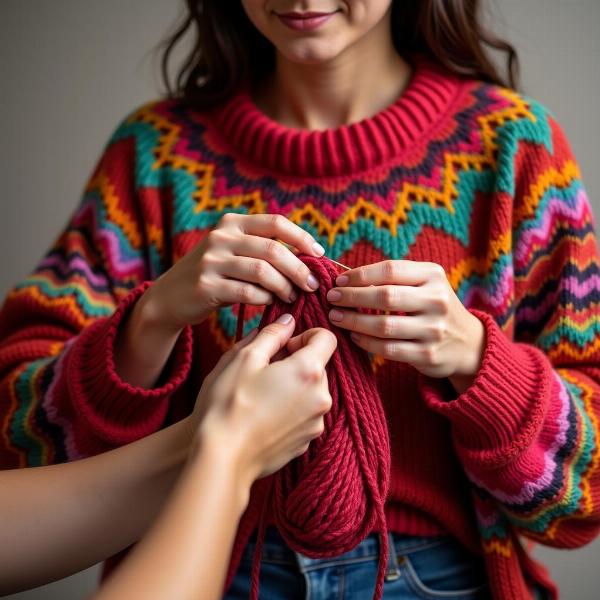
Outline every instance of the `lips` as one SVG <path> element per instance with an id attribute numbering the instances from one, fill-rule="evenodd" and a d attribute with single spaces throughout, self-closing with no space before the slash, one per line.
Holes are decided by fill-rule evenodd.
<path id="1" fill-rule="evenodd" d="M 308 31 L 316 29 L 321 26 L 331 18 L 337 11 L 328 13 L 320 12 L 296 12 L 276 13 L 282 23 L 291 29 L 298 31 Z"/>

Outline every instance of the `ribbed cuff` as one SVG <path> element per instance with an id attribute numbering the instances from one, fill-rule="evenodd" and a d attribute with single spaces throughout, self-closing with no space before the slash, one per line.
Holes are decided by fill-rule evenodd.
<path id="1" fill-rule="evenodd" d="M 166 415 L 169 398 L 185 380 L 190 370 L 192 354 L 192 331 L 190 327 L 185 328 L 178 339 L 161 378 L 162 385 L 158 388 L 148 389 L 134 386 L 122 380 L 116 372 L 114 356 L 114 342 L 122 322 L 135 303 L 152 283 L 146 282 L 136 288 L 123 300 L 110 318 L 99 320 L 85 329 L 70 350 L 65 376 L 73 404 L 97 436 L 113 445 L 122 445 L 139 439 L 160 429 Z"/>
<path id="2" fill-rule="evenodd" d="M 469 312 L 480 319 L 485 327 L 487 338 L 481 367 L 472 385 L 461 394 L 457 396 L 448 380 L 429 377 L 419 373 L 418 378 L 419 390 L 428 407 L 451 420 L 455 445 L 461 459 L 474 466 L 489 467 L 498 467 L 512 460 L 528 447 L 541 428 L 544 415 L 549 402 L 552 366 L 544 353 L 534 345 L 514 342 L 508 339 L 490 314 L 470 307 Z"/>

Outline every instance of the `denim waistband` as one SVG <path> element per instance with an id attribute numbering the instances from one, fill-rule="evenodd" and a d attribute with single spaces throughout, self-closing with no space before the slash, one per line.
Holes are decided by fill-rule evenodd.
<path id="1" fill-rule="evenodd" d="M 276 528 L 268 527 L 266 533 L 261 556 L 261 561 L 282 564 L 298 564 L 299 560 L 306 567 L 317 564 L 322 568 L 328 564 L 353 563 L 376 559 L 379 557 L 380 543 L 379 533 L 372 533 L 350 551 L 331 558 L 311 558 L 295 552 L 287 546 Z M 391 533 L 390 537 L 395 550 L 394 554 L 400 554 L 405 555 L 437 546 L 444 543 L 453 542 L 454 538 L 448 535 L 424 536 Z M 244 551 L 243 559 L 252 560 L 255 548 L 256 534 L 253 535 Z"/>

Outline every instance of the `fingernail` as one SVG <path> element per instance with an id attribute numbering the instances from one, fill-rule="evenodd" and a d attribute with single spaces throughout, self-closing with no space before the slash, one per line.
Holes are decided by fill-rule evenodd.
<path id="1" fill-rule="evenodd" d="M 287 313 L 282 315 L 276 320 L 276 323 L 283 324 L 288 324 L 291 322 L 293 318 L 291 314 Z"/>
<path id="2" fill-rule="evenodd" d="M 329 312 L 329 317 L 332 321 L 336 321 L 337 322 L 342 321 L 343 317 L 343 312 L 342 312 L 338 310 L 334 309 Z"/>
<path id="3" fill-rule="evenodd" d="M 289 297 L 289 302 L 293 302 L 297 299 L 298 295 L 297 295 L 296 291 L 292 291 Z"/>
<path id="4" fill-rule="evenodd" d="M 341 275 L 336 278 L 336 285 L 340 286 L 344 286 L 348 284 L 349 280 L 349 277 L 345 275 Z"/>
<path id="5" fill-rule="evenodd" d="M 319 283 L 317 279 L 313 276 L 315 275 L 310 274 L 307 279 L 308 286 L 313 290 L 315 290 L 319 287 Z"/>
<path id="6" fill-rule="evenodd" d="M 317 256 L 321 256 L 324 255 L 325 251 L 324 247 L 320 244 L 317 242 L 315 242 L 312 247 L 312 248 L 314 252 Z"/>
<path id="7" fill-rule="evenodd" d="M 327 295 L 327 299 L 330 301 L 338 301 L 340 300 L 342 296 L 341 292 L 335 289 L 332 289 L 328 291 Z"/>

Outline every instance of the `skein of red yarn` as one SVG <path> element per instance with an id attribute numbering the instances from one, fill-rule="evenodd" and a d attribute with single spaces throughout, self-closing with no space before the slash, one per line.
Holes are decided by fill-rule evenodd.
<path id="1" fill-rule="evenodd" d="M 264 494 L 251 494 L 248 513 L 261 514 L 251 584 L 251 600 L 257 600 L 261 550 L 265 532 L 267 515 L 290 548 L 312 558 L 332 557 L 348 552 L 358 544 L 377 526 L 381 538 L 379 562 L 374 599 L 382 598 L 384 577 L 388 556 L 387 528 L 384 507 L 389 485 L 390 461 L 390 447 L 387 423 L 367 353 L 351 342 L 346 331 L 331 325 L 328 316 L 330 305 L 326 298 L 327 291 L 332 288 L 339 272 L 335 264 L 326 260 L 300 254 L 300 259 L 307 265 L 320 282 L 318 290 L 312 293 L 301 292 L 293 306 L 277 300 L 265 309 L 260 327 L 267 325 L 286 312 L 292 313 L 296 321 L 295 335 L 315 326 L 333 330 L 338 342 L 337 348 L 326 368 L 332 401 L 332 409 L 325 417 L 324 433 L 312 442 L 306 453 L 289 463 L 278 472 L 258 482 L 263 486 Z M 261 502 L 262 506 L 258 512 L 256 504 Z M 244 320 L 242 310 L 239 319 Z"/>

